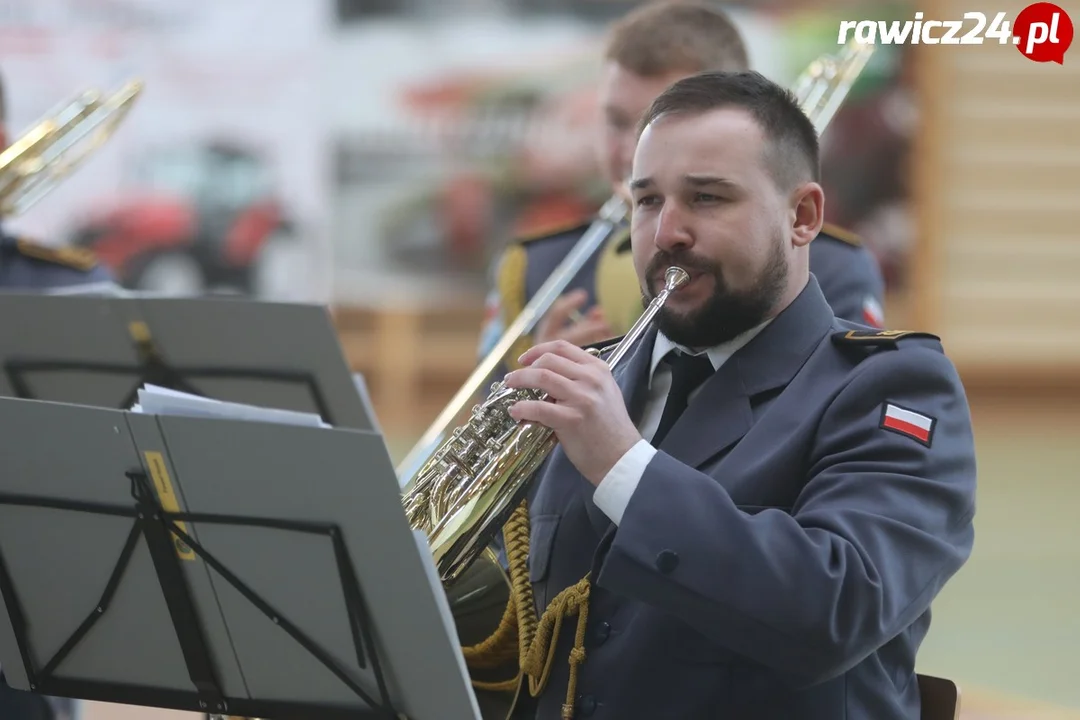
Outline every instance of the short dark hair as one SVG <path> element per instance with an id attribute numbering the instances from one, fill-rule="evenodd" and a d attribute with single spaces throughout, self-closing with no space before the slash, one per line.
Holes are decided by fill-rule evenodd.
<path id="1" fill-rule="evenodd" d="M 661 0 L 638 7 L 612 26 L 609 32 L 604 55 L 605 60 L 611 60 L 640 76 L 656 77 L 678 72 L 690 73 L 711 70 L 741 70 L 749 67 L 748 54 L 741 35 L 729 16 L 719 8 L 705 3 L 688 0 Z"/>
<path id="2" fill-rule="evenodd" d="M 819 142 L 816 130 L 792 93 L 754 70 L 733 72 L 702 72 L 677 81 L 658 96 L 641 119 L 638 129 L 639 136 L 649 124 L 666 115 L 689 113 L 696 114 L 727 108 L 742 108 L 752 115 L 763 131 L 767 142 L 766 160 L 778 185 L 785 190 L 808 180 L 820 182 Z"/>

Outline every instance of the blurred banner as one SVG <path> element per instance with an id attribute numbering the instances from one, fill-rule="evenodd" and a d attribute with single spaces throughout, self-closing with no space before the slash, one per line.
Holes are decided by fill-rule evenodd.
<path id="1" fill-rule="evenodd" d="M 582 88 L 588 89 L 596 60 L 595 29 L 575 18 L 521 17 L 512 13 L 432 15 L 420 8 L 387 17 L 358 17 L 340 32 L 330 84 L 343 90 L 333 101 L 337 132 L 338 244 L 336 288 L 347 300 L 374 301 L 403 289 L 412 297 L 478 289 L 488 260 L 531 212 L 580 214 L 589 211 L 572 179 L 589 173 L 588 147 L 580 151 L 593 111 L 586 98 L 582 117 L 563 110 Z M 544 179 L 528 164 L 527 149 L 537 143 L 547 143 L 550 163 L 569 165 L 543 189 Z"/>
<path id="2" fill-rule="evenodd" d="M 93 248 L 127 287 L 188 294 L 222 291 L 277 298 L 328 299 L 328 170 L 321 76 L 331 16 L 329 0 L 271 3 L 255 0 L 0 0 L 0 68 L 7 88 L 9 134 L 18 135 L 39 118 L 90 87 L 110 93 L 132 76 L 146 81 L 145 91 L 115 136 L 60 187 L 22 217 L 7 222 L 11 230 L 37 236 L 47 243 L 73 242 Z"/>
<path id="3" fill-rule="evenodd" d="M 579 3 L 532 0 L 307 0 L 277 3 L 251 0 L 0 0 L 0 69 L 7 83 L 10 133 L 19 133 L 57 104 L 92 86 L 111 91 L 132 75 L 144 79 L 147 88 L 116 136 L 64 185 L 10 227 L 50 242 L 75 242 L 93 247 L 127 287 L 190 294 L 218 291 L 346 303 L 442 302 L 453 294 L 470 303 L 482 293 L 491 260 L 510 238 L 589 218 L 607 193 L 593 159 L 598 115 L 595 87 L 606 27 L 637 2 Z M 884 262 L 891 283 L 900 283 L 911 238 L 906 156 L 916 116 L 903 48 L 881 47 L 823 139 L 828 219 L 860 233 Z M 763 6 L 725 5 L 744 33 L 754 69 L 789 85 L 815 56 L 838 50 L 836 35 L 841 18 L 905 18 L 908 6 L 848 4 L 838 12 L 774 2 Z"/>
<path id="4" fill-rule="evenodd" d="M 587 219 L 606 198 L 607 187 L 597 173 L 594 148 L 599 117 L 595 89 L 607 24 L 638 3 L 386 1 L 376 8 L 358 0 L 350 14 L 340 10 L 331 75 L 336 143 L 336 221 L 335 288 L 342 299 L 365 301 L 388 297 L 443 298 L 456 290 L 469 296 L 481 288 L 493 257 L 511 238 Z M 828 219 L 860 234 L 882 260 L 891 283 L 900 281 L 910 241 L 907 153 L 915 118 L 907 65 L 896 48 L 881 47 L 822 140 Z M 849 4 L 841 12 L 773 2 L 766 8 L 723 3 L 745 35 L 753 67 L 788 86 L 818 55 L 838 51 L 837 34 L 840 18 L 904 18 L 907 6 Z"/>
<path id="5" fill-rule="evenodd" d="M 365 3 L 358 0 L 348 13 L 340 11 L 330 86 L 339 89 L 332 101 L 336 133 L 337 241 L 335 288 L 343 299 L 365 302 L 406 295 L 412 300 L 481 292 L 492 258 L 511 238 L 587 219 L 607 196 L 594 160 L 599 118 L 595 92 L 606 25 L 638 3 L 500 2 L 403 2 Z M 771 46 L 778 33 L 772 18 L 731 8 L 767 75 L 779 71 Z"/>

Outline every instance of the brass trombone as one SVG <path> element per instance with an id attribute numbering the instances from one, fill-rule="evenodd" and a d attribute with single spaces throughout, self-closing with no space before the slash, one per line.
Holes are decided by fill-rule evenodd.
<path id="1" fill-rule="evenodd" d="M 103 99 L 101 91 L 90 89 L 52 110 L 0 153 L 0 217 L 14 216 L 25 212 L 73 172 L 88 156 L 99 148 L 111 137 L 143 89 L 143 83 L 137 79 L 126 83 L 115 93 Z"/>

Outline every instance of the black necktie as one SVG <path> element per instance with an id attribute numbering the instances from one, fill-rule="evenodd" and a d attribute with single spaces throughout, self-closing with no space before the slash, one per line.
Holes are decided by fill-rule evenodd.
<path id="1" fill-rule="evenodd" d="M 670 429 L 687 406 L 690 394 L 715 371 L 707 354 L 689 355 L 675 350 L 666 356 L 664 360 L 671 368 L 671 386 L 659 425 L 651 443 L 654 447 L 658 447 Z"/>

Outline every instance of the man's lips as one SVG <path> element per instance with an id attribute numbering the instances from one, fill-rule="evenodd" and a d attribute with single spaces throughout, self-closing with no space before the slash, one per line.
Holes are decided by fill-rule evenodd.
<path id="1" fill-rule="evenodd" d="M 691 285 L 702 276 L 702 272 L 686 268 L 682 268 L 687 272 L 689 278 L 676 292 L 685 289 Z M 666 286 L 666 268 L 665 271 L 655 274 L 652 279 L 653 286 L 657 293 Z"/>

